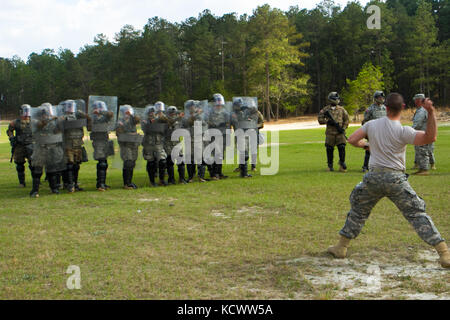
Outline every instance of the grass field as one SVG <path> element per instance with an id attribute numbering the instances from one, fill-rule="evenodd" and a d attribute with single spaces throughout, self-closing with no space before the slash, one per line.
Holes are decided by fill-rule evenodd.
<path id="1" fill-rule="evenodd" d="M 122 190 L 121 170 L 113 165 L 108 172 L 108 182 L 113 188 L 103 194 L 95 190 L 95 161 L 82 164 L 80 180 L 86 191 L 74 194 L 51 195 L 46 183 L 42 185 L 39 199 L 30 199 L 28 195 L 31 183 L 27 167 L 27 189 L 19 189 L 14 167 L 9 161 L 9 145 L 3 124 L 0 139 L 0 299 L 281 299 L 416 298 L 450 299 L 450 273 L 440 268 L 437 255 L 417 235 L 393 204 L 385 198 L 376 206 L 360 237 L 352 242 L 348 259 L 334 261 L 324 251 L 335 242 L 349 207 L 348 198 L 352 189 L 362 178 L 363 150 L 347 146 L 348 173 L 326 172 L 325 149 L 323 145 L 324 129 L 287 131 L 280 131 L 280 172 L 276 175 L 241 179 L 231 172 L 234 166 L 227 166 L 225 172 L 232 177 L 223 181 L 151 188 L 143 167 L 135 173 L 134 182 L 141 188 L 133 191 Z M 450 198 L 450 126 L 441 126 L 436 144 L 437 170 L 428 177 L 410 176 L 411 185 L 427 203 L 427 209 L 444 238 L 450 238 L 449 202 Z M 78 265 L 81 270 L 81 290 L 66 289 L 68 265 Z M 413 163 L 413 146 L 408 146 L 406 167 L 411 168 Z M 380 281 L 380 287 L 374 288 L 368 281 L 374 274 Z"/>

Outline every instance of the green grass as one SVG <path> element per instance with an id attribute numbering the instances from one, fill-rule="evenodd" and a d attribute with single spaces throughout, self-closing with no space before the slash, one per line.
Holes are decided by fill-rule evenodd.
<path id="1" fill-rule="evenodd" d="M 27 168 L 27 189 L 19 189 L 14 167 L 9 161 L 9 148 L 3 124 L 0 139 L 0 292 L 0 299 L 136 299 L 233 298 L 248 299 L 295 298 L 300 296 L 319 299 L 332 299 L 340 289 L 332 284 L 325 286 L 314 285 L 305 278 L 305 274 L 321 274 L 313 266 L 306 264 L 287 264 L 282 262 L 301 257 L 326 257 L 325 249 L 335 241 L 349 208 L 348 198 L 352 189 L 362 178 L 361 167 L 364 155 L 363 150 L 347 146 L 348 173 L 326 172 L 325 149 L 323 145 L 324 129 L 289 131 L 280 131 L 280 172 L 273 176 L 256 176 L 251 179 L 241 179 L 231 172 L 234 166 L 226 166 L 225 171 L 231 177 L 223 181 L 172 186 L 165 188 L 149 188 L 147 175 L 142 166 L 135 173 L 134 181 L 140 188 L 134 191 L 122 190 L 121 171 L 117 165 L 109 167 L 108 182 L 113 188 L 103 194 L 95 190 L 95 161 L 82 164 L 80 179 L 86 191 L 70 195 L 64 192 L 57 196 L 51 195 L 45 182 L 38 199 L 29 199 L 30 176 Z M 392 203 L 384 198 L 375 208 L 360 237 L 352 243 L 349 257 L 369 263 L 374 255 L 386 261 L 397 258 L 414 261 L 414 251 L 429 248 L 416 234 Z M 427 209 L 444 238 L 450 238 L 449 200 L 450 154 L 450 127 L 440 127 L 436 148 L 437 170 L 428 177 L 410 177 L 411 185 L 427 203 Z M 78 265 L 81 269 L 81 290 L 66 289 L 68 265 Z M 412 167 L 413 147 L 407 146 L 407 168 Z M 434 284 L 429 287 L 445 293 L 442 285 Z M 406 279 L 405 287 L 414 287 L 414 281 Z M 438 281 L 449 284 L 450 275 Z M 225 217 L 215 216 L 211 212 L 221 212 Z"/>

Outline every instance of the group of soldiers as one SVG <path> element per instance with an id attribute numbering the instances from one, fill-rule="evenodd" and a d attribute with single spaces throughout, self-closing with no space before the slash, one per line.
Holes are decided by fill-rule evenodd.
<path id="1" fill-rule="evenodd" d="M 97 163 L 97 190 L 106 191 L 109 187 L 106 183 L 109 156 L 114 155 L 114 143 L 110 136 L 110 132 L 115 131 L 123 164 L 122 174 L 124 189 L 136 189 L 133 178 L 140 145 L 143 145 L 143 157 L 147 162 L 146 167 L 151 186 L 176 184 L 174 169 L 175 163 L 178 169 L 179 183 L 183 184 L 192 182 L 196 174 L 200 182 L 228 178 L 223 173 L 223 162 L 226 148 L 231 139 L 231 127 L 235 132 L 243 132 L 243 148 L 238 148 L 239 167 L 234 170 L 244 178 L 252 177 L 248 172 L 248 162 L 251 154 L 252 158 L 252 171 L 256 170 L 257 148 L 250 148 L 250 133 L 255 133 L 257 144 L 261 143 L 259 131 L 264 125 L 263 115 L 258 111 L 256 98 L 248 97 L 234 97 L 232 102 L 226 102 L 222 94 L 214 94 L 212 102 L 192 100 L 185 101 L 184 112 L 173 106 L 167 107 L 160 101 L 142 108 L 134 108 L 129 105 L 123 105 L 117 108 L 117 97 L 89 96 L 88 112 L 83 100 L 67 100 L 56 106 L 45 103 L 35 109 L 26 104 L 21 106 L 20 117 L 10 123 L 7 132 L 12 148 L 12 158 L 15 162 L 20 186 L 25 188 L 25 163 L 28 162 L 32 177 L 31 197 L 39 197 L 39 188 L 44 170 L 52 193 L 58 194 L 61 187 L 61 177 L 64 189 L 71 193 L 82 190 L 78 183 L 78 177 L 81 163 L 89 160 L 84 145 L 84 127 L 89 131 L 94 152 L 93 156 Z M 208 139 L 215 145 L 209 157 L 203 155 Z M 210 179 L 205 179 L 206 167 L 209 171 Z M 185 154 L 180 139 L 182 135 L 184 140 Z M 137 133 L 139 124 L 144 134 Z M 155 180 L 156 175 L 160 176 L 158 185 Z M 216 135 L 210 134 L 210 130 L 215 130 Z M 176 129 L 188 135 L 179 134 Z M 164 180 L 167 172 L 168 180 Z"/>
<path id="2" fill-rule="evenodd" d="M 337 92 L 331 92 L 328 96 L 329 104 L 322 109 L 319 113 L 318 120 L 320 124 L 326 124 L 326 135 L 325 146 L 326 148 L 328 171 L 334 171 L 333 163 L 334 151 L 334 147 L 337 147 L 339 154 L 339 171 L 344 172 L 348 171 L 345 162 L 345 150 L 347 139 L 345 132 L 349 124 L 349 116 L 346 110 L 340 104 L 340 98 Z M 413 174 L 418 175 L 428 175 L 430 169 L 435 170 L 434 143 L 421 146 L 415 146 L 415 162 L 414 169 L 419 169 Z M 375 91 L 373 98 L 373 103 L 365 110 L 362 125 L 369 121 L 381 118 L 386 116 L 385 95 L 383 91 Z M 416 109 L 413 119 L 412 129 L 426 131 L 428 113 L 423 107 L 425 96 L 424 94 L 416 94 L 413 99 Z M 369 172 L 370 151 L 366 148 L 362 172 Z"/>

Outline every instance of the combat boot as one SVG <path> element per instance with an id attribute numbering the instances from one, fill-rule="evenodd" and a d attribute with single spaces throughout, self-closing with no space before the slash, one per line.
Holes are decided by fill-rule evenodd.
<path id="1" fill-rule="evenodd" d="M 223 165 L 221 164 L 217 164 L 218 176 L 219 174 L 219 179 L 225 179 L 229 177 L 225 175 L 224 175 L 222 171 L 223 167 Z"/>
<path id="2" fill-rule="evenodd" d="M 128 168 L 129 173 L 128 174 L 128 187 L 132 189 L 138 189 L 138 188 L 132 181 L 134 170 L 134 168 Z"/>
<path id="3" fill-rule="evenodd" d="M 26 187 L 25 178 L 25 168 L 24 163 L 16 163 L 16 168 L 18 176 L 19 184 L 20 187 L 22 188 Z"/>
<path id="4" fill-rule="evenodd" d="M 174 184 L 174 185 L 176 184 L 175 177 L 174 168 L 173 163 L 172 165 L 168 165 L 167 167 L 168 179 L 168 183 L 170 184 Z"/>
<path id="5" fill-rule="evenodd" d="M 431 170 L 437 170 L 437 169 L 434 163 L 432 164 L 431 165 Z"/>
<path id="6" fill-rule="evenodd" d="M 57 173 L 48 173 L 47 176 L 48 176 L 49 184 L 51 191 L 54 194 L 59 194 L 58 179 Z"/>
<path id="7" fill-rule="evenodd" d="M 248 178 L 253 176 L 249 174 L 248 175 L 248 170 L 247 163 L 243 164 L 241 164 L 240 167 L 240 176 L 243 178 Z"/>
<path id="8" fill-rule="evenodd" d="M 147 164 L 147 170 L 151 186 L 156 187 L 157 185 L 155 182 L 156 164 L 153 160 L 153 162 L 148 161 Z"/>
<path id="9" fill-rule="evenodd" d="M 107 190 L 106 182 L 106 176 L 108 165 L 106 162 L 102 161 L 101 161 L 97 163 L 97 182 L 96 186 L 97 190 L 102 192 Z"/>
<path id="10" fill-rule="evenodd" d="M 209 170 L 211 180 L 215 181 L 219 180 L 217 169 L 217 164 L 215 163 L 211 164 L 213 165 L 208 165 L 208 172 Z"/>
<path id="11" fill-rule="evenodd" d="M 329 247 L 327 250 L 327 252 L 331 254 L 336 258 L 341 258 L 339 259 L 345 258 L 347 253 L 347 249 L 349 245 L 351 239 L 345 237 L 341 235 L 340 238 L 340 239 L 337 245 Z"/>
<path id="12" fill-rule="evenodd" d="M 123 180 L 124 189 L 125 189 L 129 190 L 134 189 L 129 186 L 130 182 L 129 175 L 129 169 L 127 168 L 123 168 L 122 172 Z"/>
<path id="13" fill-rule="evenodd" d="M 160 160 L 159 163 L 159 185 L 162 186 L 167 186 L 168 184 L 166 180 L 165 182 L 165 177 L 166 161 L 164 160 Z M 173 167 L 172 168 L 173 170 Z"/>
<path id="14" fill-rule="evenodd" d="M 342 172 L 347 172 L 347 167 L 345 163 L 345 146 L 344 144 L 340 144 L 339 146 L 338 144 L 339 160 L 339 171 Z"/>
<path id="15" fill-rule="evenodd" d="M 417 172 L 413 173 L 414 175 L 423 176 L 428 176 L 429 174 L 429 170 L 423 169 L 419 169 Z"/>
<path id="16" fill-rule="evenodd" d="M 251 171 L 254 172 L 256 171 L 256 165 L 255 164 L 251 164 Z"/>
<path id="17" fill-rule="evenodd" d="M 205 164 L 204 166 L 203 164 L 198 166 L 198 174 L 199 182 L 205 182 L 209 180 L 205 179 L 205 173 L 206 169 Z"/>
<path id="18" fill-rule="evenodd" d="M 42 172 L 32 172 L 32 189 L 30 193 L 30 197 L 34 198 L 38 198 L 39 197 L 39 193 L 40 179 L 42 175 Z"/>
<path id="19" fill-rule="evenodd" d="M 178 168 L 179 180 L 180 185 L 181 184 L 186 184 L 187 182 L 185 178 L 185 167 L 184 163 L 177 165 Z"/>
<path id="20" fill-rule="evenodd" d="M 443 268 L 450 268 L 450 253 L 447 244 L 443 241 L 436 245 L 435 248 L 440 257 L 440 263 Z"/>
<path id="21" fill-rule="evenodd" d="M 66 189 L 69 193 L 71 193 L 75 192 L 73 180 L 73 165 L 72 163 L 68 163 L 66 167 L 66 169 L 63 175 L 64 178 L 64 175 L 66 180 L 64 184 L 64 185 Z"/>
<path id="22" fill-rule="evenodd" d="M 237 173 L 238 172 L 240 172 L 241 168 L 240 170 L 240 166 L 239 166 L 232 171 Z"/>
<path id="23" fill-rule="evenodd" d="M 74 164 L 73 169 L 73 177 L 74 187 L 75 191 L 84 191 L 84 189 L 79 186 L 78 183 L 78 178 L 80 169 L 80 165 L 78 164 Z"/>

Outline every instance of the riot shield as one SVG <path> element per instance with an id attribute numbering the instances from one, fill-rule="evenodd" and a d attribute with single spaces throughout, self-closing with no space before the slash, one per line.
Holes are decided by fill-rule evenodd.
<path id="1" fill-rule="evenodd" d="M 122 105 L 119 109 L 119 114 L 116 126 L 117 139 L 119 143 L 134 143 L 141 144 L 143 136 L 137 133 L 137 127 L 140 123 L 136 120 L 141 120 L 135 116 L 137 116 L 135 109 L 129 105 Z"/>
<path id="2" fill-rule="evenodd" d="M 86 112 L 85 111 L 85 105 L 83 100 L 67 100 L 62 102 L 57 106 L 58 110 L 58 113 L 62 115 L 63 121 L 63 131 L 74 129 L 82 129 L 87 126 L 87 120 L 85 116 Z"/>
<path id="3" fill-rule="evenodd" d="M 240 110 L 236 109 L 233 105 L 233 120 L 236 128 L 245 130 L 249 129 L 253 129 L 257 130 L 258 126 L 257 105 L 257 97 L 233 97 L 233 103 L 237 102 L 237 101 L 241 100 L 241 106 Z"/>
<path id="4" fill-rule="evenodd" d="M 147 134 L 158 134 L 165 135 L 168 128 L 168 124 L 165 122 L 159 122 L 158 119 L 158 115 L 157 111 L 153 105 L 149 105 L 144 109 L 143 113 L 143 117 L 141 117 L 141 127 L 144 133 Z"/>
<path id="5" fill-rule="evenodd" d="M 88 102 L 88 113 L 92 120 L 91 132 L 106 132 L 113 131 L 115 128 L 117 118 L 118 108 L 118 103 L 117 105 L 118 98 L 115 96 L 98 96 L 90 95 Z M 103 101 L 106 105 L 106 110 L 101 110 L 93 106 L 96 101 Z M 108 118 L 107 114 L 108 112 L 112 112 L 113 116 Z"/>
<path id="6" fill-rule="evenodd" d="M 257 110 L 258 108 L 258 101 L 257 97 L 253 97 L 244 96 L 240 97 L 233 97 L 233 102 L 235 102 L 238 98 L 242 99 L 243 103 L 243 105 L 247 107 L 251 106 L 255 106 Z"/>
<path id="7" fill-rule="evenodd" d="M 40 106 L 36 108 L 31 108 L 31 124 L 33 139 L 37 145 L 41 145 L 54 144 L 63 142 L 62 128 L 61 123 L 61 108 L 52 105 L 48 103 L 45 103 Z"/>

